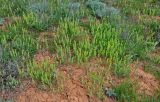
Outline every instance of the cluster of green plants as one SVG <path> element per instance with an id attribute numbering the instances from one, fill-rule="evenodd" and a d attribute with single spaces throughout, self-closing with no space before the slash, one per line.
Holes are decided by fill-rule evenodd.
<path id="1" fill-rule="evenodd" d="M 137 92 L 135 85 L 134 87 L 133 82 L 129 81 L 126 81 L 122 82 L 122 83 L 115 87 L 115 90 L 114 88 L 116 95 L 117 93 L 117 97 L 120 102 L 131 102 L 132 101 L 137 102 L 138 101 L 137 97 L 137 93 L 136 90 Z"/>
<path id="2" fill-rule="evenodd" d="M 42 44 L 38 40 L 39 34 L 48 30 L 53 27 L 56 29 L 56 34 L 53 38 L 46 38 L 46 41 L 51 40 L 47 43 L 44 48 L 47 48 L 52 51 L 56 55 L 56 60 L 58 64 L 77 63 L 80 65 L 95 57 L 102 58 L 106 65 L 107 63 L 113 74 L 118 77 L 125 77 L 129 76 L 131 69 L 129 65 L 132 61 L 139 59 L 146 59 L 148 53 L 154 49 L 160 41 L 158 36 L 160 29 L 160 24 L 157 20 L 151 21 L 147 19 L 143 19 L 142 15 L 155 16 L 160 16 L 160 7 L 158 4 L 158 0 L 119 0 L 114 2 L 113 5 L 108 5 L 102 0 L 74 0 L 76 1 L 68 0 L 1 0 L 0 7 L 0 26 L 5 22 L 5 17 L 11 17 L 9 18 L 19 17 L 19 19 L 6 26 L 4 30 L 0 30 L 0 68 L 1 72 L 0 77 L 3 76 L 3 71 L 8 63 L 13 62 L 17 67 L 13 70 L 18 70 L 18 75 L 21 77 L 27 75 L 37 82 L 46 85 L 50 85 L 60 79 L 56 79 L 57 74 L 56 71 L 56 67 L 57 63 L 50 63 L 47 59 L 40 63 L 36 62 L 33 57 L 38 50 L 42 50 Z M 101 72 L 88 72 L 87 75 L 90 79 L 90 83 L 84 82 L 88 87 L 91 96 L 95 95 L 101 98 L 103 95 L 103 86 L 106 80 L 106 74 L 111 72 L 105 70 Z M 132 82 L 124 82 L 115 87 L 116 99 L 122 102 L 126 101 L 129 102 L 138 100 L 136 90 Z M 7 74 L 7 84 L 15 87 L 19 82 L 18 78 Z M 145 70 L 150 72 L 159 77 L 159 69 L 146 66 Z M 159 64 L 160 62 L 159 57 L 152 58 L 153 63 Z M 130 20 L 130 15 L 142 18 L 135 21 Z M 84 18 L 86 18 L 86 22 L 83 22 Z M 100 19 L 96 17 L 100 17 Z"/>
<path id="3" fill-rule="evenodd" d="M 0 53 L 0 58 L 1 68 L 0 66 L 1 75 L 0 75 L 2 78 L 0 82 L 2 82 L 0 86 L 2 87 L 0 88 L 4 88 L 8 87 L 11 88 L 15 88 L 20 82 L 18 78 L 18 66 L 21 66 L 25 61 L 30 59 L 30 58 L 36 51 L 38 47 L 38 45 L 37 41 L 30 36 L 25 32 L 18 33 L 20 32 L 15 30 L 18 28 L 16 26 L 12 26 L 13 29 L 9 31 L 0 31 L 0 43 L 1 49 Z"/>
<path id="4" fill-rule="evenodd" d="M 119 0 L 114 4 L 122 8 L 122 12 L 128 15 L 135 15 L 139 14 L 138 15 L 140 14 L 154 16 L 158 16 L 160 13 L 160 8 L 158 4 L 159 1 L 157 0 L 146 0 L 148 1 L 144 0 L 139 1 L 141 0 Z"/>
<path id="5" fill-rule="evenodd" d="M 134 82 L 129 81 L 131 80 L 127 80 L 125 81 L 124 81 L 118 85 L 113 88 L 115 89 L 113 89 L 116 94 L 117 98 L 119 102 L 133 102 L 131 101 L 138 102 L 159 102 L 159 91 L 158 89 L 154 96 L 149 96 L 144 93 L 143 94 L 139 94 L 137 93 L 138 89 L 137 91 L 138 85 Z"/>
<path id="6" fill-rule="evenodd" d="M 16 59 L 24 57 L 25 58 L 29 57 L 29 56 L 34 54 L 38 47 L 38 45 L 37 41 L 30 36 L 25 34 L 15 35 L 13 34 L 12 36 L 12 33 L 2 31 L 1 34 L 1 36 L 0 43 L 3 49 L 3 50 L 2 54 L 3 52 L 2 59 L 0 60 L 7 61 L 12 59 Z"/>
<path id="7" fill-rule="evenodd" d="M 27 70 L 29 74 L 29 76 L 35 80 L 41 82 L 39 83 L 46 85 L 44 84 L 49 85 L 54 81 L 56 69 L 54 68 L 56 68 L 55 63 L 50 63 L 49 60 L 45 59 L 44 60 L 44 61 L 40 63 L 39 63 L 35 61 L 34 60 L 29 62 L 27 65 Z"/>
<path id="8" fill-rule="evenodd" d="M 138 26 L 130 25 L 128 34 L 130 34 L 128 38 L 125 40 L 121 38 L 120 34 L 122 34 L 124 29 L 122 27 L 118 29 L 118 28 L 109 21 L 106 19 L 102 20 L 101 22 L 97 22 L 93 17 L 88 17 L 89 21 L 87 27 L 82 25 L 80 21 L 75 19 L 71 19 L 67 18 L 60 21 L 58 30 L 58 34 L 56 38 L 54 43 L 55 47 L 55 52 L 58 53 L 60 61 L 63 63 L 66 62 L 79 62 L 79 63 L 87 61 L 91 58 L 94 57 L 101 57 L 107 59 L 109 59 L 110 64 L 114 65 L 115 74 L 119 75 L 120 76 L 128 76 L 130 67 L 129 69 L 128 63 L 134 58 L 143 58 L 150 50 L 154 49 L 154 48 L 156 44 L 153 40 L 145 40 L 143 35 L 140 33 L 144 33 L 143 25 L 136 27 Z"/>

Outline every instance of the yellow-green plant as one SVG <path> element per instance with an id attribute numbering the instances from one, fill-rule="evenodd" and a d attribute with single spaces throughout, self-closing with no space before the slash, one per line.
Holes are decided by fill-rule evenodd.
<path id="1" fill-rule="evenodd" d="M 50 85 L 55 79 L 56 72 L 56 68 L 55 63 L 50 63 L 49 60 L 45 60 L 41 62 L 39 62 L 39 63 L 33 60 L 34 61 L 29 61 L 31 62 L 27 63 L 27 71 L 29 75 L 32 79 L 45 85 Z"/>

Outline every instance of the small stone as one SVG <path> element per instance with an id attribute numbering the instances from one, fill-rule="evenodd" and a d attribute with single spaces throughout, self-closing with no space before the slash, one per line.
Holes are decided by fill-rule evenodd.
<path id="1" fill-rule="evenodd" d="M 107 95 L 109 97 L 116 97 L 116 94 L 113 89 L 107 88 L 103 89 L 105 90 L 105 95 Z"/>

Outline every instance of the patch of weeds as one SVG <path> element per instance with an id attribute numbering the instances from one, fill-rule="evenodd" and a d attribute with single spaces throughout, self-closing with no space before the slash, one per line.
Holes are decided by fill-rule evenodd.
<path id="1" fill-rule="evenodd" d="M 39 83 L 42 83 L 44 85 L 50 85 L 54 80 L 55 82 L 56 68 L 55 63 L 50 63 L 50 61 L 48 60 L 44 60 L 43 62 L 39 63 L 33 60 L 34 61 L 29 61 L 31 62 L 27 63 L 27 71 L 29 75 L 31 78 Z"/>
<path id="2" fill-rule="evenodd" d="M 131 34 L 130 38 L 126 41 L 126 46 L 129 54 L 133 56 L 133 59 L 135 59 L 139 58 L 144 59 L 146 57 L 147 53 L 148 53 L 154 49 L 156 48 L 154 47 L 158 44 L 152 39 L 145 39 L 145 35 L 142 34 L 145 34 L 144 26 L 143 25 L 139 25 L 139 27 L 135 26 L 136 25 L 132 25 L 128 28 L 130 29 L 129 32 Z"/>
<path id="3" fill-rule="evenodd" d="M 60 21 L 58 31 L 59 35 L 56 37 L 54 43 L 55 47 L 54 51 L 58 53 L 59 61 L 60 59 L 61 63 L 69 62 L 73 63 L 74 62 L 79 62 L 79 63 L 87 61 L 92 57 L 101 57 L 107 59 L 111 59 L 108 64 L 115 65 L 113 69 L 115 74 L 119 76 L 125 76 L 129 75 L 130 69 L 128 65 L 128 63 L 132 60 L 130 59 L 143 58 L 150 51 L 155 48 L 155 42 L 151 40 L 144 40 L 143 34 L 142 36 L 141 33 L 144 33 L 144 29 L 140 25 L 140 28 L 136 27 L 137 26 L 131 25 L 129 28 L 129 33 L 131 33 L 131 35 L 125 40 L 121 39 L 120 35 L 123 31 L 121 27 L 117 29 L 116 25 L 113 24 L 108 21 L 108 19 L 103 19 L 102 21 L 104 22 L 99 22 L 95 19 L 90 18 L 88 22 L 89 23 L 88 28 L 90 29 L 85 29 L 81 30 L 80 28 L 81 28 L 79 20 L 66 18 Z M 85 35 L 86 35 L 83 39 L 79 39 Z M 92 23 L 94 22 L 95 24 Z"/>
<path id="4" fill-rule="evenodd" d="M 68 1 L 67 3 L 65 2 L 63 3 L 61 3 L 56 6 L 53 14 L 53 18 L 57 21 L 59 21 L 60 17 L 61 18 L 67 17 L 68 14 L 66 13 L 68 12 L 67 7 L 67 5 Z"/>
<path id="5" fill-rule="evenodd" d="M 104 98 L 104 90 L 105 92 L 104 87 L 105 83 L 109 83 L 110 73 L 109 69 L 102 67 L 104 66 L 99 66 L 98 64 L 97 68 L 98 66 L 97 70 L 88 69 L 87 74 L 88 75 L 84 77 L 83 76 L 81 80 L 83 84 L 87 89 L 88 91 L 89 89 L 89 94 L 91 97 L 96 96 L 97 96 L 101 99 Z"/>
<path id="6" fill-rule="evenodd" d="M 73 20 L 73 21 L 67 18 L 67 19 L 62 20 L 60 23 L 60 28 L 59 26 L 58 31 L 59 35 L 56 38 L 54 43 L 55 47 L 55 51 L 57 52 L 59 56 L 58 56 L 62 63 L 69 62 L 76 62 L 74 61 L 81 63 L 83 61 L 87 61 L 91 53 L 89 50 L 90 50 L 91 45 L 88 38 L 84 38 L 81 42 L 79 39 L 81 35 L 82 36 L 87 33 L 80 30 L 79 22 L 77 20 Z"/>
<path id="7" fill-rule="evenodd" d="M 17 36 L 19 35 L 17 35 L 13 42 L 11 46 L 12 46 L 13 49 L 17 49 L 18 51 L 22 51 L 23 54 L 23 50 L 25 52 L 29 52 L 31 55 L 35 53 L 35 51 L 38 49 L 39 45 L 38 47 L 38 42 L 30 36 L 24 35 Z"/>
<path id="8" fill-rule="evenodd" d="M 142 22 L 144 26 L 146 26 L 149 31 L 150 29 L 150 34 L 147 35 L 151 38 L 153 38 L 158 42 L 156 43 L 160 43 L 160 22 L 158 20 L 154 19 L 155 18 L 149 19 L 150 18 L 146 19 L 142 18 L 142 21 L 140 22 Z"/>
<path id="9" fill-rule="evenodd" d="M 28 32 L 26 28 L 25 29 L 21 19 L 20 20 L 14 21 L 6 26 L 7 31 L 8 30 L 7 34 L 10 38 L 10 40 L 14 38 L 13 37 L 17 36 L 15 35 L 20 35 L 25 33 L 29 33 Z"/>
<path id="10" fill-rule="evenodd" d="M 136 86 L 131 82 L 129 81 L 125 81 L 119 84 L 119 85 L 114 88 L 116 95 L 117 93 L 117 98 L 119 102 L 133 102 L 131 101 L 136 102 L 137 102 L 137 98 L 138 98 L 136 90 Z"/>
<path id="11" fill-rule="evenodd" d="M 144 70 L 150 73 L 151 73 L 158 78 L 160 78 L 160 71 L 159 67 L 153 64 L 150 63 L 144 66 Z"/>
<path id="12" fill-rule="evenodd" d="M 2 54 L 3 52 L 2 57 L 1 61 L 2 60 L 5 61 L 12 60 L 16 60 L 25 59 L 29 57 L 30 55 L 32 56 L 39 47 L 38 41 L 37 41 L 33 38 L 32 37 L 32 36 L 25 34 L 28 33 L 24 31 L 23 34 L 17 35 L 18 34 L 13 34 L 6 32 L 2 32 L 0 36 L 1 36 L 0 41 L 0 43 L 3 49 Z"/>
<path id="13" fill-rule="evenodd" d="M 24 21 L 23 21 L 25 26 L 26 26 L 31 29 L 37 30 L 38 31 L 42 31 L 46 30 L 50 27 L 51 27 L 55 20 L 54 21 L 53 15 L 52 15 L 54 11 L 53 10 L 54 6 L 58 6 L 54 4 L 56 3 L 52 3 L 56 1 L 51 2 L 50 0 L 51 3 L 49 3 L 49 1 L 44 0 L 40 0 L 38 1 L 29 1 L 27 7 L 26 5 L 26 10 L 27 12 L 23 14 Z"/>
<path id="14" fill-rule="evenodd" d="M 88 83 L 86 80 L 85 86 L 86 84 L 88 91 L 89 89 L 89 95 L 92 96 L 96 95 L 97 96 L 100 98 L 102 98 L 104 94 L 103 88 L 104 80 L 104 76 L 99 74 L 95 72 L 89 72 L 89 76 L 88 74 L 89 78 L 88 82 L 89 81 Z"/>
<path id="15" fill-rule="evenodd" d="M 115 3 L 118 7 L 122 8 L 122 12 L 127 15 L 136 15 L 140 14 L 154 16 L 159 15 L 159 9 L 160 11 L 158 4 L 149 0 L 145 1 L 147 0 L 137 1 L 139 0 L 134 1 L 136 0 L 119 0 Z M 144 8 L 145 6 L 145 10 Z"/>
<path id="16" fill-rule="evenodd" d="M 116 75 L 120 77 L 124 77 L 129 76 L 130 72 L 130 69 L 129 64 L 131 57 L 129 60 L 129 56 L 128 58 L 123 60 L 124 59 L 118 59 L 120 60 L 117 59 L 114 66 L 114 71 L 115 75 Z"/>
<path id="17" fill-rule="evenodd" d="M 58 92 L 63 92 L 64 91 L 65 81 L 68 80 L 68 75 L 66 78 L 66 74 L 65 76 L 63 72 L 58 72 L 56 76 L 56 81 L 54 85 L 53 86 L 53 91 Z"/>
<path id="18" fill-rule="evenodd" d="M 144 95 L 140 98 L 142 99 L 137 102 L 159 102 L 159 101 L 156 97 L 152 96 L 149 96 L 145 95 L 147 96 Z"/>
<path id="19" fill-rule="evenodd" d="M 27 2 L 26 1 L 28 0 L 11 0 L 13 1 L 7 0 L 2 0 L 0 6 L 1 7 L 0 10 L 0 15 L 4 17 L 8 16 L 21 15 L 25 12 L 25 7 Z"/>
<path id="20" fill-rule="evenodd" d="M 30 29 L 34 29 L 39 31 L 43 31 L 48 29 L 51 25 L 53 23 L 51 19 L 51 17 L 50 17 L 46 14 L 44 13 L 40 15 L 36 15 L 38 14 L 31 12 L 23 15 L 24 21 L 24 25 L 25 25 Z"/>
<path id="21" fill-rule="evenodd" d="M 21 66 L 22 63 L 29 59 L 30 56 L 34 53 L 37 48 L 37 44 L 35 40 L 29 36 L 24 34 L 22 35 L 13 35 L 8 32 L 2 32 L 0 36 L 1 52 L 0 61 L 1 65 L 1 69 L 0 69 L 2 73 L 1 78 L 2 78 L 1 81 L 2 81 L 4 86 L 7 87 L 15 87 L 15 86 L 20 83 L 17 80 L 17 78 L 19 74 L 18 70 L 18 66 Z"/>
<path id="22" fill-rule="evenodd" d="M 160 56 L 158 55 L 154 57 L 151 57 L 151 61 L 152 61 L 156 64 L 160 64 Z"/>
<path id="23" fill-rule="evenodd" d="M 154 95 L 155 96 L 149 96 L 144 94 L 140 95 L 139 102 L 159 102 L 160 98 L 160 87 L 158 90 L 157 89 Z"/>

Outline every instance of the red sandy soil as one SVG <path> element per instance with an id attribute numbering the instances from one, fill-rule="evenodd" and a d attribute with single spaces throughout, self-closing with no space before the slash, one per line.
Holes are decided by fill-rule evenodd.
<path id="1" fill-rule="evenodd" d="M 106 97 L 103 101 L 102 101 L 96 97 L 92 98 L 88 96 L 88 93 L 84 86 L 82 84 L 80 80 L 85 74 L 85 70 L 77 65 L 63 65 L 58 68 L 59 70 L 57 71 L 63 73 L 64 77 L 70 77 L 65 79 L 67 80 L 64 81 L 64 88 L 63 92 L 57 93 L 56 94 L 50 91 L 44 91 L 39 89 L 34 85 L 30 84 L 26 89 L 26 90 L 20 92 L 15 98 L 16 102 L 113 102 L 112 100 Z M 35 60 L 39 63 L 40 63 L 45 59 L 51 60 L 50 61 L 52 64 L 54 60 L 53 55 L 49 53 L 49 51 L 39 51 L 34 57 Z"/>
<path id="2" fill-rule="evenodd" d="M 89 97 L 88 92 L 88 91 L 83 84 L 82 84 L 80 79 L 86 75 L 86 71 L 85 68 L 79 67 L 79 66 L 75 64 L 73 65 L 67 65 L 59 66 L 58 69 L 58 73 L 63 73 L 64 77 L 66 77 L 66 78 L 63 83 L 64 83 L 64 88 L 62 92 L 56 92 L 56 93 L 50 90 L 41 90 L 34 84 L 30 82 L 32 81 L 23 81 L 21 86 L 14 91 L 9 93 L 10 94 L 4 93 L 3 96 L 4 98 L 8 98 L 13 97 L 15 101 L 16 102 L 116 102 L 110 98 L 106 97 L 105 98 L 103 101 L 99 99 L 96 97 Z M 154 95 L 154 92 L 158 89 L 160 82 L 159 84 L 160 81 L 153 76 L 152 74 L 148 73 L 143 70 L 143 65 L 146 63 L 144 62 L 135 62 L 131 64 L 132 69 L 133 69 L 130 75 L 130 79 L 137 82 L 139 86 L 138 92 L 141 93 L 145 93 L 148 95 Z M 41 63 L 45 59 L 49 59 L 51 64 L 52 63 L 54 62 L 54 56 L 48 51 L 39 51 L 34 57 L 35 60 L 39 63 Z M 99 65 L 104 66 L 102 65 L 104 64 L 99 61 L 98 63 L 97 60 L 93 60 L 92 63 L 89 64 L 91 70 L 94 71 L 98 70 L 98 68 L 101 68 L 96 66 Z M 112 80 L 117 82 L 118 83 L 119 83 L 126 79 L 124 78 L 120 78 L 112 77 Z M 84 66 L 88 67 L 87 64 Z"/>
<path id="3" fill-rule="evenodd" d="M 54 62 L 54 55 L 52 54 L 47 50 L 43 51 L 39 51 L 34 55 L 34 59 L 37 63 L 41 63 L 45 61 L 46 60 L 53 64 Z"/>
<path id="4" fill-rule="evenodd" d="M 78 67 L 75 65 L 65 65 L 67 66 L 62 66 L 59 68 L 61 72 L 63 72 L 65 76 L 69 75 L 70 78 L 66 80 L 65 79 L 64 91 L 56 94 L 48 91 L 43 91 L 39 89 L 35 86 L 34 85 L 30 85 L 26 90 L 18 94 L 19 95 L 15 98 L 16 102 L 113 102 L 112 100 L 106 97 L 103 101 L 102 101 L 97 98 L 90 98 L 87 91 L 82 84 L 81 85 L 80 79 L 85 73 L 83 69 L 83 68 Z"/>
<path id="5" fill-rule="evenodd" d="M 131 76 L 130 74 L 131 79 L 137 82 L 138 86 L 139 87 L 138 92 L 142 94 L 144 93 L 148 95 L 153 96 L 155 92 L 159 89 L 160 84 L 160 80 L 158 79 L 153 75 L 149 73 L 144 71 L 144 65 L 147 63 L 145 62 L 136 62 L 131 65 L 135 68 L 136 68 L 135 71 L 131 72 Z"/>

